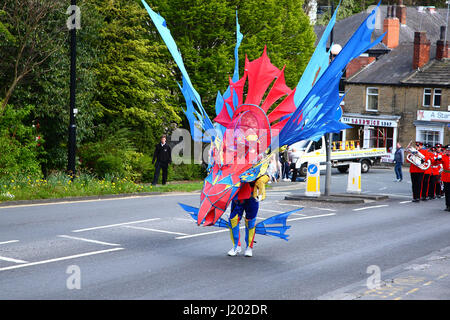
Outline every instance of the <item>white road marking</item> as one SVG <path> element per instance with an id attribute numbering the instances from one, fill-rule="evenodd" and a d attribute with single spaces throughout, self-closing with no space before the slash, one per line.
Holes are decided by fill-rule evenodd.
<path id="1" fill-rule="evenodd" d="M 358 211 L 372 209 L 377 208 L 386 207 L 389 205 L 379 205 L 375 206 L 373 206 L 358 208 L 352 210 L 354 211 Z"/>
<path id="2" fill-rule="evenodd" d="M 19 240 L 10 240 L 8 241 L 0 242 L 0 245 L 5 244 L 19 242 Z"/>
<path id="3" fill-rule="evenodd" d="M 121 250 L 125 249 L 123 248 L 112 248 L 114 249 L 109 249 L 105 250 L 90 252 L 79 254 L 68 256 L 52 259 L 28 263 L 12 266 L 1 268 L 0 267 L 0 271 L 3 271 L 15 269 L 26 267 L 43 264 L 54 262 L 67 260 L 72 259 L 99 254 Z"/>
<path id="4" fill-rule="evenodd" d="M 260 211 L 264 211 L 276 213 L 286 213 L 283 211 L 281 211 L 269 209 L 259 208 Z"/>
<path id="5" fill-rule="evenodd" d="M 185 239 L 190 238 L 207 235 L 225 232 L 229 232 L 229 229 L 224 229 L 226 230 L 220 230 L 202 233 L 177 237 L 174 239 Z M 303 216 L 299 218 L 287 219 L 288 222 L 291 221 L 299 220 L 316 218 L 328 216 L 333 216 L 337 214 L 333 213 L 320 215 L 310 216 L 305 216 L 302 214 L 293 213 L 292 215 L 301 215 Z M 240 229 L 246 228 L 245 227 L 245 226 L 241 226 Z"/>
<path id="6" fill-rule="evenodd" d="M 310 208 L 324 211 L 336 212 L 337 210 L 326 208 L 312 207 Z"/>
<path id="7" fill-rule="evenodd" d="M 154 218 L 150 219 L 140 220 L 115 224 L 100 226 L 88 228 L 80 229 L 71 231 L 74 232 L 76 233 L 79 232 L 94 230 L 108 228 L 120 226 L 125 225 L 140 223 L 144 222 L 160 220 L 160 218 Z"/>
<path id="8" fill-rule="evenodd" d="M 18 264 L 23 263 L 27 263 L 27 261 L 19 260 L 20 259 L 15 259 L 7 257 L 0 256 L 0 260 L 5 260 L 3 261 L 18 263 Z"/>
<path id="9" fill-rule="evenodd" d="M 229 232 L 229 229 L 224 229 L 226 230 L 219 230 L 210 232 L 200 233 L 191 235 L 187 235 L 174 238 L 176 239 L 183 239 L 196 237 L 206 235 L 212 234 L 225 232 Z"/>
<path id="10" fill-rule="evenodd" d="M 281 203 L 277 201 L 277 204 L 286 206 L 290 206 L 302 208 L 305 206 L 292 204 Z"/>
<path id="11" fill-rule="evenodd" d="M 69 236 L 67 235 L 59 235 L 59 237 L 66 238 L 70 239 L 83 241 L 93 243 L 105 245 L 112 246 L 120 246 L 120 244 L 111 243 L 95 240 L 83 238 Z"/>
<path id="12" fill-rule="evenodd" d="M 312 216 L 307 216 L 298 218 L 288 219 L 287 218 L 287 222 L 299 220 L 310 219 L 323 217 L 330 216 L 334 216 L 337 214 L 333 213 L 331 213 L 329 214 L 318 215 Z"/>
<path id="13" fill-rule="evenodd" d="M 155 229 L 142 227 L 130 226 L 123 226 L 124 228 L 128 228 L 140 230 L 150 231 L 164 233 L 179 235 L 180 235 L 184 236 L 189 234 L 184 233 L 168 231 L 164 230 Z"/>
<path id="14" fill-rule="evenodd" d="M 161 196 L 167 197 L 172 196 L 197 196 L 201 194 L 200 192 L 188 192 L 184 193 L 180 192 L 177 193 L 173 192 L 164 192 L 163 194 L 145 195 L 128 196 L 113 198 L 98 199 L 80 200 L 63 201 L 43 203 L 28 204 L 16 205 L 4 206 L 0 206 L 0 209 L 17 208 L 26 207 L 43 206 L 52 205 L 69 204 L 84 203 L 104 201 L 110 201 L 123 200 L 141 198 L 145 198 Z"/>
<path id="15" fill-rule="evenodd" d="M 398 202 L 401 204 L 410 203 L 413 201 L 409 200 L 407 201 Z"/>
<path id="16" fill-rule="evenodd" d="M 388 187 L 383 187 L 378 189 L 381 191 L 382 190 L 386 190 L 387 188 Z"/>
<path id="17" fill-rule="evenodd" d="M 195 220 L 194 219 L 180 218 L 173 218 L 176 220 L 183 221 L 192 222 L 190 223 L 195 223 Z"/>

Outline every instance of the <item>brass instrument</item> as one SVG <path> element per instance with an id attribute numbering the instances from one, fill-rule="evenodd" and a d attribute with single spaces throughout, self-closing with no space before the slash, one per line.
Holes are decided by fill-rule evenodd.
<path id="1" fill-rule="evenodd" d="M 431 161 L 429 160 L 425 161 L 425 156 L 421 153 L 415 148 L 410 146 L 412 142 L 411 140 L 410 142 L 405 150 L 408 154 L 407 153 L 406 159 L 411 163 L 423 170 L 425 170 L 429 169 L 431 165 Z"/>

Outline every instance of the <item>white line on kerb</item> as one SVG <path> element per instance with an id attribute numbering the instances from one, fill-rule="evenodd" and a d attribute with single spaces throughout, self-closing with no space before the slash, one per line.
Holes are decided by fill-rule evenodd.
<path id="1" fill-rule="evenodd" d="M 58 258 L 34 262 L 18 265 L 1 268 L 0 267 L 0 271 L 3 271 L 15 269 L 26 267 L 43 264 L 54 262 L 67 260 L 72 259 L 99 254 L 121 250 L 125 249 L 123 248 L 112 248 L 114 249 L 109 249 L 105 250 L 90 252 L 69 256 L 62 257 Z"/>
<path id="2" fill-rule="evenodd" d="M 140 223 L 144 222 L 160 220 L 160 218 L 152 218 L 154 219 L 150 219 L 134 221 L 122 223 L 107 225 L 94 227 L 75 230 L 71 231 L 73 232 L 80 232 L 94 230 L 108 228 L 125 225 L 132 224 Z"/>
<path id="3" fill-rule="evenodd" d="M 104 245 L 113 246 L 120 246 L 120 244 L 111 243 L 95 240 L 83 238 L 69 236 L 67 235 L 59 235 L 58 237 L 66 238 L 70 239 L 83 241 L 93 243 Z"/>
<path id="4" fill-rule="evenodd" d="M 5 244 L 19 242 L 19 240 L 10 240 L 8 241 L 0 242 L 0 245 Z"/>
<path id="5" fill-rule="evenodd" d="M 383 207 L 387 207 L 389 205 L 376 205 L 378 206 L 373 206 L 358 208 L 352 210 L 354 211 L 358 211 L 377 208 Z"/>
<path id="6" fill-rule="evenodd" d="M 18 264 L 23 263 L 27 263 L 27 261 L 19 260 L 20 259 L 15 259 L 7 257 L 0 256 L 0 260 L 3 260 L 9 262 L 20 263 Z"/>
<path id="7" fill-rule="evenodd" d="M 164 233 L 179 235 L 180 235 L 184 236 L 189 234 L 184 233 L 168 231 L 164 230 L 155 229 L 142 227 L 130 226 L 123 226 L 124 228 L 128 228 L 140 230 L 150 231 Z"/>

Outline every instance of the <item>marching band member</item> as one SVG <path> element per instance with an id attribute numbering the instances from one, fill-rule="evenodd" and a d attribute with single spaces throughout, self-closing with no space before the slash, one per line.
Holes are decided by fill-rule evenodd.
<path id="1" fill-rule="evenodd" d="M 436 161 L 438 156 L 437 149 L 436 147 L 431 147 L 430 152 L 432 159 L 432 163 L 430 167 L 431 168 L 431 172 L 428 189 L 428 200 L 436 199 L 436 194 L 438 191 L 436 186 L 437 186 L 436 182 L 437 180 L 438 182 L 440 173 L 439 174 L 440 167 L 440 163 Z"/>
<path id="2" fill-rule="evenodd" d="M 441 198 L 444 194 L 443 193 L 443 188 L 441 178 L 442 169 L 442 165 L 443 164 L 439 163 L 439 167 L 438 169 L 439 173 L 437 177 L 436 178 L 435 193 L 437 198 Z M 443 155 L 443 148 L 442 144 L 438 143 L 437 145 L 436 143 L 436 149 L 437 155 L 438 157 Z"/>
<path id="3" fill-rule="evenodd" d="M 440 156 L 438 156 L 438 158 L 441 163 L 443 167 L 443 170 L 441 179 L 444 184 L 444 188 L 446 205 L 446 211 L 450 211 L 450 145 L 447 145 L 444 150 L 444 154 Z"/>
<path id="4" fill-rule="evenodd" d="M 421 188 L 421 200 L 424 201 L 428 200 L 427 196 L 429 187 L 430 178 L 432 174 L 432 170 L 431 166 L 426 170 L 424 171 Z M 429 144 L 425 144 L 422 148 L 421 150 L 424 150 L 424 155 L 426 156 L 426 160 L 430 160 L 432 153 L 428 149 L 432 146 Z"/>
<path id="5" fill-rule="evenodd" d="M 425 171 L 420 168 L 412 163 L 411 162 L 409 172 L 410 170 L 411 182 L 412 184 L 413 202 L 419 202 L 421 197 L 422 182 L 424 174 Z M 420 142 L 416 142 L 416 146 L 417 150 L 416 153 L 418 152 L 422 153 L 425 157 L 427 160 L 428 154 L 425 150 L 420 147 L 424 145 Z"/>

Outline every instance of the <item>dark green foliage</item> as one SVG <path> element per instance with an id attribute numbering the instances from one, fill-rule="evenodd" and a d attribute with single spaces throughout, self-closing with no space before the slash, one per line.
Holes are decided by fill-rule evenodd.
<path id="1" fill-rule="evenodd" d="M 36 131 L 29 119 L 32 106 L 26 106 L 20 109 L 16 109 L 11 105 L 7 105 L 5 109 L 2 117 L 0 117 L 0 177 L 2 176 L 11 179 L 19 175 L 27 175 L 36 178 L 40 178 L 42 174 L 38 160 L 38 156 L 42 149 L 43 136 L 36 136 Z"/>
<path id="2" fill-rule="evenodd" d="M 114 175 L 145 182 L 152 181 L 154 171 L 151 156 L 161 134 L 171 132 L 176 126 L 187 123 L 181 109 L 186 105 L 175 81 L 181 80 L 172 58 L 139 0 L 80 0 L 76 2 L 81 9 L 81 29 L 77 31 L 77 122 L 78 169 L 102 177 Z M 4 0 L 0 6 L 0 103 L 8 106 L 0 110 L 0 175 L 19 173 L 41 176 L 41 168 L 45 176 L 66 169 L 69 116 L 69 33 L 66 27 L 68 0 Z M 315 36 L 308 19 L 302 10 L 303 0 L 258 1 L 254 0 L 211 1 L 189 0 L 148 0 L 149 5 L 165 17 L 182 54 L 193 83 L 203 98 L 203 103 L 211 118 L 215 116 L 214 107 L 217 90 L 224 91 L 234 68 L 235 16 L 237 9 L 244 39 L 240 51 L 241 76 L 243 72 L 245 53 L 252 60 L 258 58 L 266 45 L 273 64 L 280 68 L 286 64 L 286 81 L 292 88 L 297 83 L 313 51 Z M 201 165 L 170 166 L 169 180 L 202 179 L 206 172 Z M 24 37 L 24 30 L 31 30 L 32 37 Z M 43 9 L 44 16 L 29 14 Z M 23 54 L 19 54 L 23 45 Z"/>
<path id="3" fill-rule="evenodd" d="M 286 63 L 286 82 L 292 87 L 296 85 L 314 50 L 315 35 L 308 18 L 302 9 L 303 1 L 295 0 L 275 0 L 261 1 L 257 0 L 211 1 L 189 0 L 150 0 L 149 5 L 166 19 L 167 24 L 182 54 L 188 72 L 195 87 L 202 98 L 202 102 L 211 118 L 215 116 L 214 108 L 217 91 L 224 92 L 234 69 L 234 48 L 236 40 L 236 10 L 238 10 L 239 21 L 244 38 L 240 50 L 240 76 L 243 72 L 245 55 L 246 53 L 251 61 L 261 56 L 264 46 L 267 45 L 269 56 L 273 64 L 281 69 Z M 156 32 L 155 26 L 151 25 L 152 33 Z"/>

